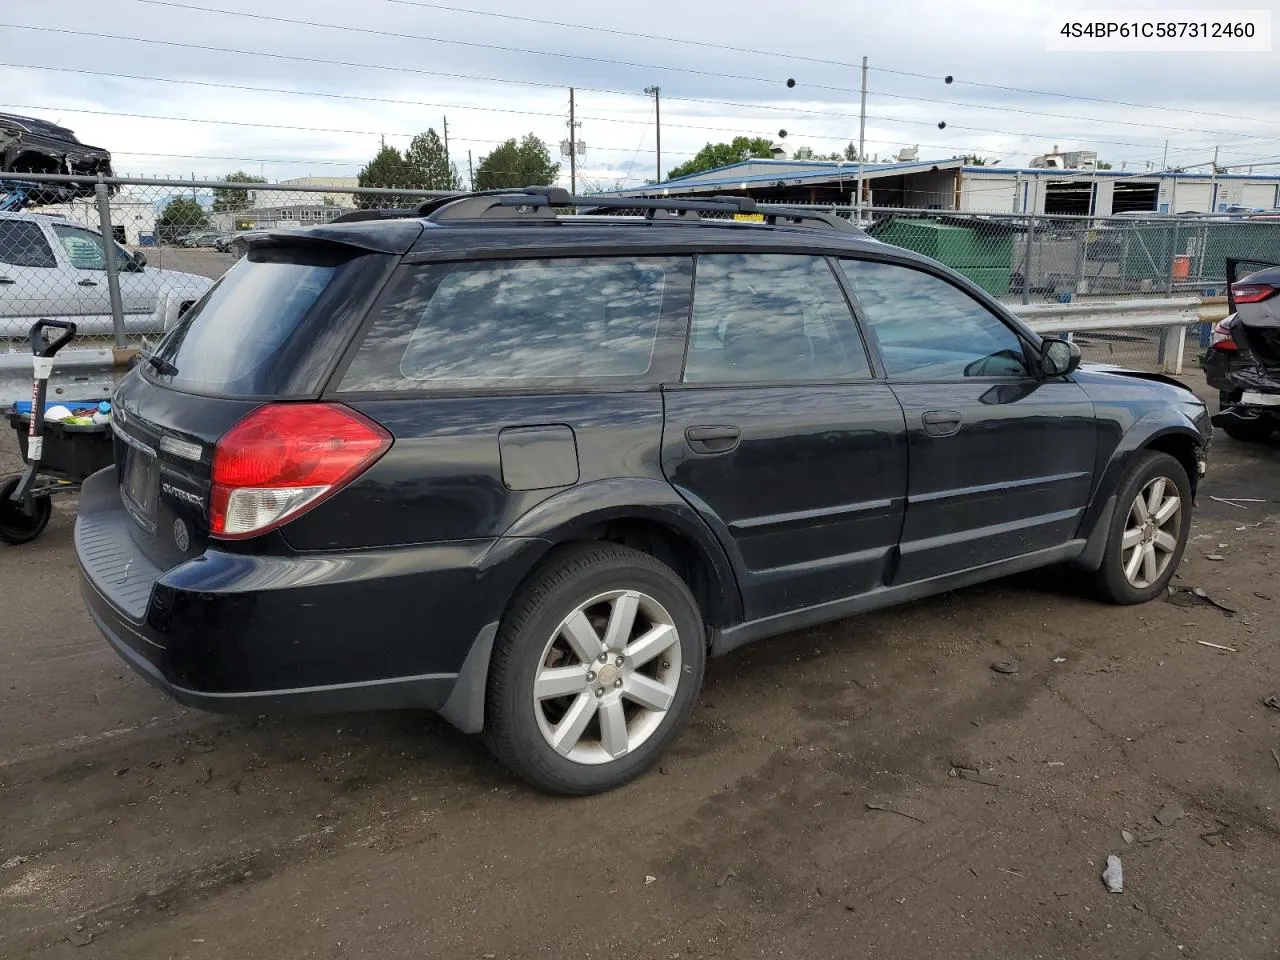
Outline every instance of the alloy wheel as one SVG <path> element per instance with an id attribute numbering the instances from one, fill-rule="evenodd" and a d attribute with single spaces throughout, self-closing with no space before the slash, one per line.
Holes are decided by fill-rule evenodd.
<path id="1" fill-rule="evenodd" d="M 669 612 L 654 598 L 634 590 L 616 590 L 595 596 L 575 608 L 559 625 L 544 648 L 534 676 L 532 700 L 539 729 L 548 744 L 566 759 L 583 764 L 604 764 L 633 752 L 659 728 L 674 700 L 680 676 L 681 650 L 678 631 Z"/>
<path id="2" fill-rule="evenodd" d="M 1146 484 L 1139 492 L 1131 505 L 1121 543 L 1123 569 L 1126 580 L 1136 589 L 1146 589 L 1159 580 L 1167 570 L 1179 546 L 1182 520 L 1181 499 L 1176 485 L 1163 476 L 1158 476 Z"/>

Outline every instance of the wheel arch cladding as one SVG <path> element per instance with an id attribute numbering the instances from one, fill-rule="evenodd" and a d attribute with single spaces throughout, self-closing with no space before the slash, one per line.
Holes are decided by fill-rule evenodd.
<path id="1" fill-rule="evenodd" d="M 1198 487 L 1200 451 L 1203 444 L 1199 436 L 1174 428 L 1170 428 L 1157 434 L 1147 441 L 1141 449 L 1152 450 L 1170 455 L 1181 464 L 1186 472 L 1194 499 Z"/>
<path id="2" fill-rule="evenodd" d="M 685 581 L 698 602 L 707 623 L 714 627 L 731 626 L 741 621 L 743 615 L 741 597 L 733 568 L 720 542 L 693 509 L 662 481 L 640 479 L 599 481 L 573 487 L 543 502 L 516 521 L 503 535 L 523 544 L 518 561 L 522 584 L 553 549 L 572 542 L 597 540 L 614 542 L 633 547 L 670 565 Z"/>

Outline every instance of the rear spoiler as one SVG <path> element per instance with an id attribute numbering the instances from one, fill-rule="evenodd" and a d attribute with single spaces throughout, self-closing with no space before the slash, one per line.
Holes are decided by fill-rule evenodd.
<path id="1" fill-rule="evenodd" d="M 344 247 L 356 251 L 391 254 L 404 254 L 414 245 L 424 228 L 420 220 L 412 219 L 397 219 L 391 222 L 365 226 L 358 222 L 341 224 L 336 221 L 309 229 L 293 229 L 273 230 L 248 242 L 249 253 L 262 250 L 307 247 Z"/>

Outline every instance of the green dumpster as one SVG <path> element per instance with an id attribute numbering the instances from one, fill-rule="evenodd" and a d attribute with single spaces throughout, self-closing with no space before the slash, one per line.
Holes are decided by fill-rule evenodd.
<path id="1" fill-rule="evenodd" d="M 871 233 L 878 240 L 926 255 L 952 268 L 993 295 L 999 296 L 1009 293 L 1013 247 L 1012 233 L 1008 229 L 982 230 L 975 227 L 929 219 L 894 217 L 873 227 Z"/>

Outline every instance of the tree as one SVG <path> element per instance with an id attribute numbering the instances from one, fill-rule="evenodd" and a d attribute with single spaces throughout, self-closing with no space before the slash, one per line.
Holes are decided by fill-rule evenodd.
<path id="1" fill-rule="evenodd" d="M 408 188 L 413 186 L 410 169 L 403 155 L 394 147 L 383 145 L 377 154 L 358 174 L 358 186 L 363 187 L 388 188 Z M 364 208 L 403 207 L 412 205 L 421 199 L 406 195 L 379 195 L 357 194 L 355 198 L 356 206 Z"/>
<path id="2" fill-rule="evenodd" d="M 404 155 L 403 159 L 407 169 L 407 182 L 400 185 L 432 190 L 461 190 L 462 180 L 447 157 L 443 144 L 432 127 L 414 137 Z"/>
<path id="3" fill-rule="evenodd" d="M 173 231 L 193 229 L 207 225 L 208 221 L 204 208 L 196 201 L 187 197 L 174 197 L 168 202 L 156 223 L 157 228 Z"/>
<path id="4" fill-rule="evenodd" d="M 248 191 L 244 189 L 224 188 L 214 188 L 213 212 L 222 212 L 246 209 L 250 206 Z M 249 174 L 243 171 L 237 171 L 227 175 L 223 178 L 225 182 L 234 183 L 258 184 L 267 183 L 266 178 Z"/>
<path id="5" fill-rule="evenodd" d="M 728 143 L 707 143 L 690 161 L 668 170 L 668 178 L 672 179 L 754 158 L 761 159 L 772 157 L 774 145 L 768 138 L 739 136 Z"/>
<path id="6" fill-rule="evenodd" d="M 547 145 L 531 133 L 518 142 L 513 138 L 507 140 L 481 159 L 475 173 L 475 189 L 480 190 L 554 184 L 559 175 L 560 165 L 552 163 Z"/>
<path id="7" fill-rule="evenodd" d="M 979 155 L 967 154 L 957 158 L 962 160 L 966 166 L 982 166 L 993 165 L 996 161 L 992 158 L 987 158 Z"/>
<path id="8" fill-rule="evenodd" d="M 1112 164 L 1109 162 L 1101 162 L 1101 161 L 1096 164 L 1097 169 L 1103 170 L 1107 170 L 1112 169 Z"/>

